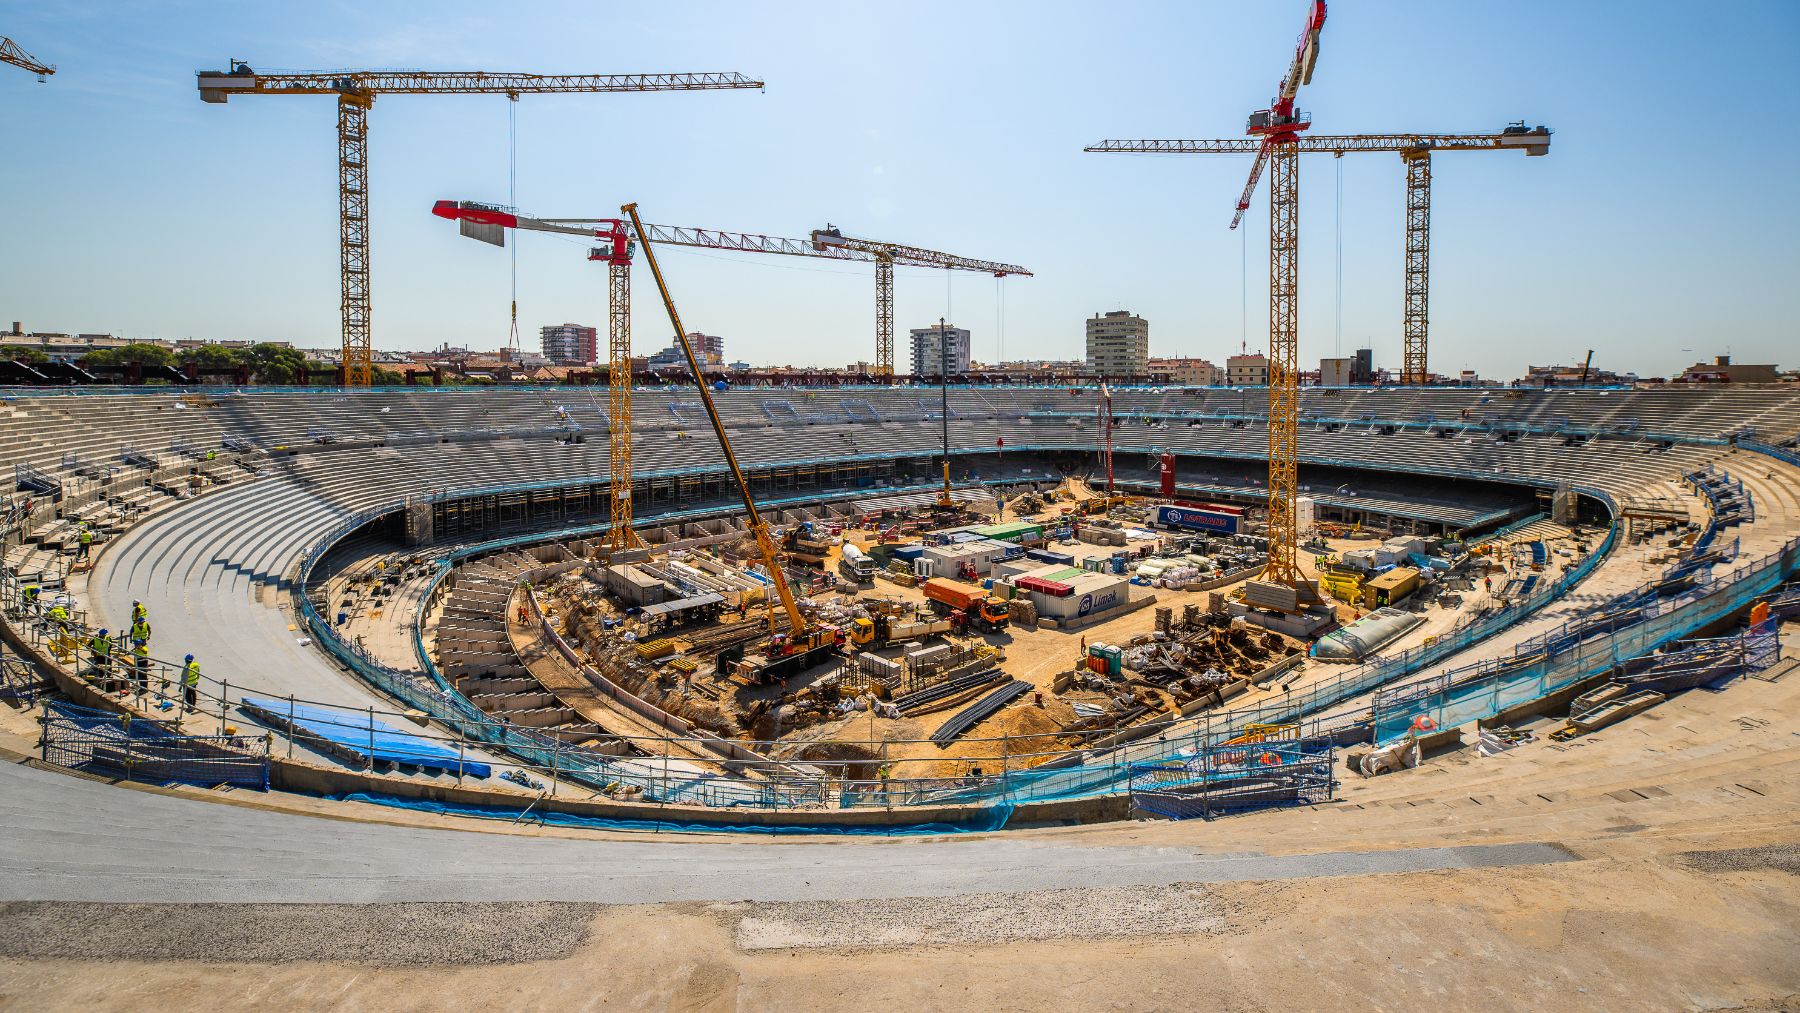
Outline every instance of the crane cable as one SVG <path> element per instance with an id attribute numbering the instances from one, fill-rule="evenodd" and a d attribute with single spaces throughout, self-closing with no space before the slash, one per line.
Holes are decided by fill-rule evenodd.
<path id="1" fill-rule="evenodd" d="M 1343 273 L 1342 244 L 1343 159 L 1340 154 L 1336 159 L 1336 189 L 1334 210 L 1335 220 L 1336 291 L 1335 296 L 1335 335 L 1334 356 L 1341 356 L 1342 320 L 1342 277 Z"/>
<path id="2" fill-rule="evenodd" d="M 996 316 L 996 366 L 1004 362 L 1004 276 L 996 274 L 996 296 L 995 300 Z"/>
<path id="3" fill-rule="evenodd" d="M 517 119 L 518 95 L 508 95 L 509 173 L 509 191 L 508 204 L 516 215 L 518 206 L 516 195 L 517 167 Z M 511 319 L 507 346 L 510 352 L 520 351 L 517 317 L 518 263 L 518 242 L 516 237 L 510 245 L 511 296 Z"/>

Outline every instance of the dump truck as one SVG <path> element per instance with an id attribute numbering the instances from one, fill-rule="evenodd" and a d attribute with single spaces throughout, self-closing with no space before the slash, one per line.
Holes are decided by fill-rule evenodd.
<path id="1" fill-rule="evenodd" d="M 859 583 L 868 583 L 873 582 L 877 570 L 876 561 L 858 546 L 846 540 L 843 544 L 840 568 L 847 577 Z"/>
<path id="2" fill-rule="evenodd" d="M 789 530 L 783 538 L 784 548 L 795 561 L 818 567 L 823 564 L 829 552 L 830 544 L 828 537 L 821 532 L 816 531 L 812 522 L 806 521 Z"/>
<path id="3" fill-rule="evenodd" d="M 925 596 L 940 612 L 962 611 L 970 627 L 986 632 L 995 632 L 1005 628 L 1010 621 L 1010 611 L 1005 601 L 978 585 L 962 581 L 943 578 L 934 578 L 924 582 L 923 588 Z"/>
<path id="4" fill-rule="evenodd" d="M 858 647 L 879 647 L 951 632 L 956 625 L 950 618 L 910 618 L 879 616 L 873 618 L 859 618 L 853 621 L 849 633 L 850 642 Z"/>

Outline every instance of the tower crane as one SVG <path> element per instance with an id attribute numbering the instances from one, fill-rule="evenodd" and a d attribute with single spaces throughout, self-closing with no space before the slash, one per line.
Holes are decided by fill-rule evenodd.
<path id="1" fill-rule="evenodd" d="M 1518 121 L 1497 133 L 1449 134 L 1394 133 L 1334 136 L 1305 135 L 1291 142 L 1299 153 L 1329 153 L 1338 158 L 1349 152 L 1391 152 L 1400 154 L 1406 170 L 1405 294 L 1403 308 L 1403 384 L 1427 383 L 1431 170 L 1431 156 L 1437 152 L 1501 151 L 1518 150 L 1531 157 L 1548 154 L 1552 132 L 1545 126 L 1529 127 Z M 1107 140 L 1088 147 L 1084 151 L 1159 154 L 1261 154 L 1261 141 L 1244 139 L 1188 140 Z"/>
<path id="2" fill-rule="evenodd" d="M 223 104 L 236 95 L 327 95 L 337 99 L 339 167 L 342 358 L 345 385 L 368 386 L 372 378 L 368 206 L 367 113 L 379 94 L 491 94 L 515 99 L 521 94 L 653 92 L 761 88 L 764 83 L 734 72 L 608 75 L 544 75 L 519 73 L 396 71 L 359 70 L 326 72 L 258 73 L 243 61 L 231 60 L 226 71 L 197 71 L 197 84 L 202 101 Z"/>
<path id="3" fill-rule="evenodd" d="M 635 242 L 645 237 L 662 245 L 815 258 L 849 262 L 879 262 L 876 253 L 834 245 L 820 245 L 808 240 L 689 227 L 627 223 L 617 218 L 539 218 L 524 216 L 502 206 L 478 202 L 442 200 L 434 204 L 433 215 L 458 222 L 463 235 L 496 245 L 503 245 L 506 228 L 587 237 L 603 241 L 590 255 L 591 260 L 604 260 L 609 266 L 609 362 L 613 526 L 608 543 L 615 548 L 627 547 L 635 536 L 630 534 L 632 474 L 631 470 L 630 265 Z M 899 248 L 888 254 L 890 262 L 910 266 L 945 266 L 939 261 L 908 253 L 914 248 Z M 985 271 L 991 266 L 1013 273 L 1030 274 L 1022 268 L 971 261 Z"/>
<path id="4" fill-rule="evenodd" d="M 48 76 L 56 73 L 56 68 L 52 65 L 45 64 L 23 50 L 11 38 L 0 36 L 0 61 L 16 66 L 36 74 L 40 83 L 44 82 Z"/>
<path id="5" fill-rule="evenodd" d="M 614 551 L 641 546 L 632 523 L 632 456 L 630 332 L 630 269 L 635 245 L 625 221 L 616 218 L 564 223 L 522 217 L 497 207 L 470 202 L 438 201 L 433 208 L 434 215 L 458 222 L 463 235 L 503 247 L 506 228 L 583 236 L 601 241 L 589 251 L 588 259 L 608 265 L 608 356 L 609 404 L 608 408 L 610 525 L 606 545 Z"/>
<path id="6" fill-rule="evenodd" d="M 893 267 L 898 264 L 990 273 L 997 278 L 1015 275 L 1030 277 L 1033 273 L 1019 266 L 972 259 L 907 245 L 846 236 L 829 223 L 825 229 L 812 231 L 812 245 L 817 250 L 833 249 L 867 255 L 876 262 L 876 376 L 884 381 L 894 376 L 893 290 Z"/>

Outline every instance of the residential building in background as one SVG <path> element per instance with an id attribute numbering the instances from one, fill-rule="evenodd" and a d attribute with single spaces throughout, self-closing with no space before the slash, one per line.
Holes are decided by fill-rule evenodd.
<path id="1" fill-rule="evenodd" d="M 1096 315 L 1086 321 L 1086 364 L 1093 373 L 1110 377 L 1144 376 L 1149 372 L 1149 326 L 1147 320 L 1123 310 Z"/>
<path id="2" fill-rule="evenodd" d="M 946 369 L 951 376 L 968 373 L 971 359 L 970 331 L 950 325 L 941 327 L 934 325 L 926 328 L 915 328 L 910 331 L 912 375 L 917 376 L 940 376 Z"/>
<path id="3" fill-rule="evenodd" d="M 1228 384 L 1232 386 L 1266 386 L 1269 381 L 1269 370 L 1267 357 L 1260 353 L 1228 356 L 1226 368 Z"/>
<path id="4" fill-rule="evenodd" d="M 1350 378 L 1350 385 L 1369 385 L 1374 383 L 1375 377 L 1372 348 L 1356 349 L 1353 354 Z"/>
<path id="5" fill-rule="evenodd" d="M 1195 386 L 1220 386 L 1226 383 L 1226 371 L 1205 358 L 1158 358 L 1149 360 L 1147 371 L 1152 374 L 1167 374 L 1172 383 Z"/>
<path id="6" fill-rule="evenodd" d="M 597 328 L 573 323 L 541 327 L 541 349 L 543 356 L 552 363 L 560 365 L 587 365 L 598 361 Z"/>
<path id="7" fill-rule="evenodd" d="M 1776 364 L 1735 364 L 1729 355 L 1717 355 L 1711 364 L 1697 363 L 1684 370 L 1679 380 L 1687 382 L 1773 383 L 1779 381 L 1778 368 Z"/>

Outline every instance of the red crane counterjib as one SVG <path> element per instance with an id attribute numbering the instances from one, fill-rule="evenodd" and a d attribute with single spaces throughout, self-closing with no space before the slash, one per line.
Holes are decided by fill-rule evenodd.
<path id="1" fill-rule="evenodd" d="M 594 237 L 611 245 L 590 250 L 589 260 L 629 265 L 633 246 L 630 233 L 623 219 L 597 219 L 575 226 L 520 217 L 515 213 L 493 206 L 470 201 L 439 200 L 434 203 L 432 213 L 436 216 L 461 223 L 472 237 L 491 242 L 496 241 L 477 232 L 469 232 L 467 226 L 486 226 L 497 229 L 524 229 Z"/>

